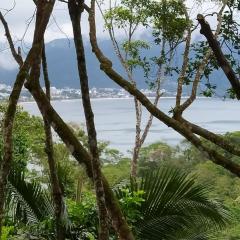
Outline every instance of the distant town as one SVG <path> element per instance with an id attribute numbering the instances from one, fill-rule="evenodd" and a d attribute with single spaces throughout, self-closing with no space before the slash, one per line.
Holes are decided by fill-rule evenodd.
<path id="1" fill-rule="evenodd" d="M 95 88 L 95 87 L 90 89 L 90 94 L 91 98 L 129 98 L 131 97 L 129 93 L 123 89 L 111 88 Z M 51 87 L 51 92 L 52 100 L 76 99 L 80 99 L 81 97 L 81 91 L 80 89 L 76 89 L 68 88 L 59 89 L 55 87 Z M 0 84 L 0 100 L 7 100 L 12 90 L 12 87 L 4 84 Z M 28 90 L 24 88 L 21 94 L 20 101 L 32 101 L 33 99 Z M 141 89 L 141 92 L 145 94 L 148 97 L 153 97 L 155 96 L 155 92 L 148 89 Z M 161 92 L 164 93 L 164 96 L 175 96 L 175 93 L 173 93 L 169 92 L 162 88 Z"/>

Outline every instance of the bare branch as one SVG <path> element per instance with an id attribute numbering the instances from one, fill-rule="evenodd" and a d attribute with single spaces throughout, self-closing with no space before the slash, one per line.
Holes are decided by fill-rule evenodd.
<path id="1" fill-rule="evenodd" d="M 23 62 L 21 54 L 18 53 L 15 48 L 10 32 L 8 25 L 4 17 L 1 12 L 0 10 L 0 20 L 2 23 L 4 27 L 5 31 L 5 35 L 9 44 L 10 49 L 13 56 L 17 63 L 21 66 L 22 66 Z"/>
<path id="2" fill-rule="evenodd" d="M 207 64 L 212 54 L 212 52 L 210 48 L 205 55 L 201 63 L 198 68 L 196 73 L 195 78 L 192 85 L 192 91 L 190 96 L 183 104 L 179 106 L 175 109 L 175 113 L 174 117 L 176 118 L 180 116 L 183 112 L 185 110 L 193 103 L 195 99 L 196 99 L 198 86 L 202 75 Z M 225 8 L 226 4 L 225 2 L 218 13 L 218 23 L 217 28 L 215 32 L 215 36 L 213 37 L 217 38 L 221 28 L 222 22 L 222 14 Z"/>

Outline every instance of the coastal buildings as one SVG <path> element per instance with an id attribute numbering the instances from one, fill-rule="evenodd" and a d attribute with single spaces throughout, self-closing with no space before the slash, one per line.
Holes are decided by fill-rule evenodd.
<path id="1" fill-rule="evenodd" d="M 131 97 L 129 93 L 123 89 L 113 88 L 95 88 L 95 87 L 90 89 L 90 94 L 91 98 L 129 98 Z M 53 101 L 54 100 L 73 99 L 77 99 L 81 98 L 81 93 L 80 89 L 67 88 L 59 89 L 55 88 L 57 87 L 51 87 L 51 92 Z M 12 90 L 12 87 L 4 84 L 0 84 L 0 100 L 7 100 Z M 23 101 L 29 101 L 33 100 L 27 89 L 24 88 L 21 94 L 21 96 L 20 100 Z M 142 92 L 148 97 L 153 97 L 155 96 L 155 92 L 148 89 L 141 89 Z M 163 89 L 164 90 L 160 90 L 167 96 L 175 96 L 171 93 L 170 93 Z M 44 87 L 43 90 L 45 90 Z"/>

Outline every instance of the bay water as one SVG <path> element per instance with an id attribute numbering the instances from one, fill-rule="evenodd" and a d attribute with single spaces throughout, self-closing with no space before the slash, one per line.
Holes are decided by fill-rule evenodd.
<path id="1" fill-rule="evenodd" d="M 95 124 L 96 124 L 98 140 L 103 140 L 109 142 L 110 147 L 117 149 L 126 154 L 128 150 L 132 149 L 134 144 L 135 128 L 135 112 L 133 99 L 118 99 L 92 99 L 92 105 L 95 116 Z M 240 130 L 240 103 L 235 100 L 228 100 L 204 98 L 198 98 L 189 108 L 184 114 L 185 118 L 190 121 L 218 134 Z M 52 101 L 52 105 L 63 119 L 68 123 L 80 124 L 85 128 L 85 122 L 83 109 L 81 100 L 59 100 L 55 101 Z M 159 121 L 158 119 L 154 119 L 153 123 L 145 143 L 145 145 L 159 141 L 165 142 L 171 145 L 175 145 L 180 143 L 183 137 L 179 134 Z M 170 115 L 170 111 L 175 103 L 175 98 L 161 98 L 159 104 L 159 108 L 164 112 Z M 33 102 L 23 102 L 19 104 L 32 115 L 40 115 L 37 105 Z M 150 114 L 143 108 L 143 125 L 144 127 Z"/>

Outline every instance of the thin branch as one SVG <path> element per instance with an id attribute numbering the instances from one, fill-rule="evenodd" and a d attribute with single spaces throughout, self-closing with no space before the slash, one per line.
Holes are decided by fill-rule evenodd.
<path id="1" fill-rule="evenodd" d="M 177 115 L 173 116 L 175 117 L 179 117 L 183 112 L 185 110 L 193 103 L 196 98 L 198 86 L 202 75 L 207 64 L 212 54 L 212 52 L 210 48 L 205 55 L 203 59 L 197 70 L 192 86 L 192 89 L 190 97 L 182 104 L 175 109 L 176 111 L 177 109 Z M 226 4 L 227 3 L 224 3 L 218 14 L 218 23 L 217 28 L 215 32 L 214 38 L 217 38 L 219 33 L 220 33 L 222 22 L 222 14 L 225 8 Z"/>
<path id="2" fill-rule="evenodd" d="M 52 18 L 59 31 L 65 36 L 68 42 L 69 47 L 70 45 L 70 40 L 68 36 L 59 25 L 54 15 L 52 13 Z"/>
<path id="3" fill-rule="evenodd" d="M 16 4 L 16 0 L 13 1 L 13 6 L 9 9 L 0 8 L 1 9 L 5 11 L 7 12 L 3 15 L 5 16 L 15 8 Z"/>
<path id="4" fill-rule="evenodd" d="M 189 26 L 187 30 L 186 43 L 184 52 L 183 57 L 183 62 L 182 67 L 179 78 L 178 79 L 178 83 L 177 92 L 176 101 L 175 110 L 176 108 L 175 114 L 177 110 L 181 103 L 182 92 L 183 84 L 185 76 L 188 66 L 189 56 L 191 41 L 191 27 Z M 185 16 L 187 21 L 189 21 L 189 17 L 187 12 L 185 8 Z"/>
<path id="5" fill-rule="evenodd" d="M 53 200 L 55 205 L 55 210 L 56 230 L 57 234 L 56 235 L 56 239 L 59 240 L 63 240 L 65 239 L 66 229 L 66 222 L 64 221 L 66 218 L 65 213 L 66 213 L 65 209 L 65 205 L 63 193 L 60 184 L 57 171 L 57 167 L 56 160 L 54 156 L 53 141 L 51 126 L 47 119 L 43 116 L 44 122 L 44 129 L 46 138 L 45 141 L 45 151 L 47 155 L 48 162 L 51 182 Z M 44 80 L 46 91 L 46 96 L 50 102 L 51 99 L 50 84 L 50 82 L 48 73 L 48 69 L 45 48 L 45 43 L 43 43 L 42 54 L 42 65 Z"/>
<path id="6" fill-rule="evenodd" d="M 5 31 L 5 35 L 7 39 L 11 52 L 14 58 L 19 65 L 22 66 L 23 62 L 23 61 L 22 57 L 20 53 L 16 51 L 11 35 L 8 25 L 4 17 L 1 12 L 0 10 L 0 20 L 2 23 L 4 27 Z"/>

